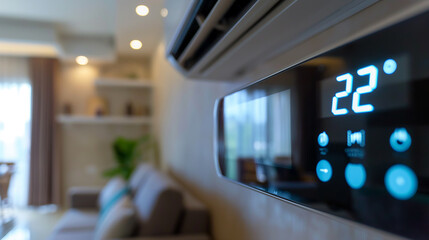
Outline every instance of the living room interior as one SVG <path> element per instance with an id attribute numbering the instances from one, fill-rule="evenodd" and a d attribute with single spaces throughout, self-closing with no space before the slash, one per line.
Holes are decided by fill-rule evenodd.
<path id="1" fill-rule="evenodd" d="M 334 202 L 307 204 L 305 194 L 294 197 L 293 192 L 297 187 L 306 189 L 330 180 L 313 174 L 301 175 L 299 184 L 289 182 L 301 169 L 292 169 L 297 157 L 310 158 L 313 150 L 295 147 L 297 141 L 307 142 L 306 137 L 294 137 L 293 123 L 308 115 L 291 116 L 295 94 L 287 91 L 276 97 L 265 99 L 275 80 L 263 80 L 301 63 L 307 71 L 285 73 L 285 78 L 314 78 L 321 69 L 334 74 L 350 67 L 345 60 L 330 56 L 314 57 L 429 11 L 429 2 L 424 0 L 408 1 L 349 0 L 345 1 L 265 0 L 247 1 L 213 0 L 3 0 L 0 4 L 0 200 L 0 238 L 5 240 L 74 239 L 180 240 L 239 239 L 420 239 L 429 230 L 426 215 L 418 217 L 416 228 L 397 227 L 404 219 L 391 223 L 378 215 L 369 217 Z M 388 186 L 384 193 L 393 202 L 389 209 L 401 216 L 404 201 L 416 199 L 427 215 L 428 173 L 411 174 L 411 183 L 419 182 L 410 196 L 392 193 Z M 401 57 L 385 60 L 383 70 L 374 63 L 387 76 L 410 57 Z M 249 104 L 254 112 L 248 112 L 242 91 L 252 91 L 252 86 L 262 86 L 268 90 L 258 92 Z M 259 152 L 267 149 L 274 152 L 269 167 L 261 168 Z M 360 201 L 353 191 L 363 186 L 344 181 L 352 205 Z M 315 151 L 327 151 L 321 141 L 329 142 L 324 131 L 319 137 Z M 366 146 L 357 128 L 351 144 Z M 292 187 L 291 193 L 281 192 L 278 177 L 286 187 Z M 331 188 L 333 195 L 342 196 L 341 188 Z M 404 137 L 403 126 L 395 127 L 395 132 Z M 352 93 L 346 88 L 345 95 L 332 95 L 339 99 Z M 397 156 L 409 149 L 397 150 L 392 146 Z M 277 181 L 269 182 L 274 171 Z M 297 84 L 300 92 L 308 88 Z M 257 130 L 251 137 L 248 128 Z M 261 122 L 267 125 L 259 132 Z M 330 164 L 323 171 L 332 171 Z M 410 155 L 399 155 L 403 160 Z M 357 104 L 348 109 L 355 111 Z M 225 153 L 231 146 L 235 150 Z M 233 163 L 228 159 L 237 156 Z"/>

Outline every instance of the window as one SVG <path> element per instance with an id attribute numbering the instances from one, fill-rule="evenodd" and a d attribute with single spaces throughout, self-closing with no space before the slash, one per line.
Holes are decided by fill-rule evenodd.
<path id="1" fill-rule="evenodd" d="M 4 163 L 14 163 L 14 170 L 10 184 L 8 198 L 15 205 L 26 205 L 28 197 L 29 161 L 30 150 L 31 118 L 31 86 L 28 74 L 27 60 L 23 58 L 18 58 L 0 57 L 0 164 Z M 1 164 L 0 167 L 0 174 L 2 170 Z"/>

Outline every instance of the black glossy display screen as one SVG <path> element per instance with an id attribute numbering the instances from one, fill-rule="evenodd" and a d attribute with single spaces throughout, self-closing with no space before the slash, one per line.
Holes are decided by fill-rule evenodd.
<path id="1" fill-rule="evenodd" d="M 355 41 L 316 57 L 224 97 L 217 102 L 218 168 L 220 174 L 229 179 L 308 207 L 401 235 L 417 239 L 428 239 L 429 233 L 429 17 L 426 13 Z"/>

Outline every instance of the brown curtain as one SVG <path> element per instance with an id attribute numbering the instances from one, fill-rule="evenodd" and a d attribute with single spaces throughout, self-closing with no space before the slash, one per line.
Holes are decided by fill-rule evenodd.
<path id="1" fill-rule="evenodd" d="M 29 60 L 30 66 L 30 75 L 32 82 L 32 117 L 31 140 L 30 168 L 29 199 L 28 204 L 34 206 L 39 206 L 49 204 L 60 204 L 60 167 L 58 158 L 56 157 L 55 136 L 55 113 L 54 109 L 55 99 L 55 93 L 54 89 L 57 61 L 54 59 L 40 58 L 33 58 Z"/>

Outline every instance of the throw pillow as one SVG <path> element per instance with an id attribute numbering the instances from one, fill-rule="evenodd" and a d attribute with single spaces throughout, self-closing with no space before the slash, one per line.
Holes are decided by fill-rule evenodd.
<path id="1" fill-rule="evenodd" d="M 105 214 L 104 216 L 100 218 L 95 231 L 95 240 L 103 240 L 119 238 L 123 238 L 130 237 L 134 229 L 136 221 L 134 207 L 131 199 L 129 195 L 124 195 L 121 199 L 116 202 Z"/>
<path id="2" fill-rule="evenodd" d="M 100 209 L 104 209 L 109 201 L 120 191 L 126 187 L 126 183 L 122 178 L 118 177 L 114 178 L 112 178 L 103 188 L 100 193 L 98 201 L 98 204 Z"/>

